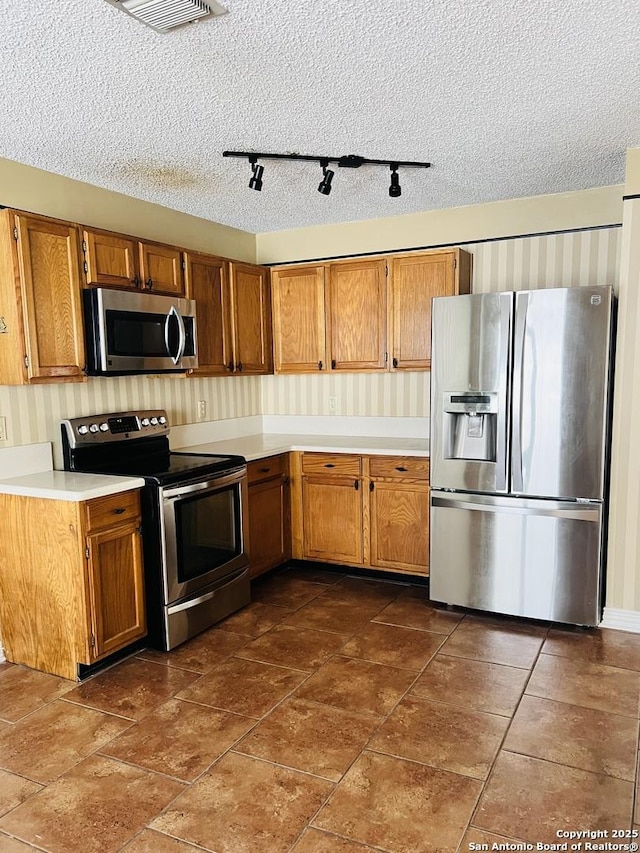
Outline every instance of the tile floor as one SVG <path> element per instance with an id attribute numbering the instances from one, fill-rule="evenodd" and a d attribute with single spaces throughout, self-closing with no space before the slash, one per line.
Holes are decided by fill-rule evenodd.
<path id="1" fill-rule="evenodd" d="M 0 853 L 113 853 L 287 853 L 417 853 L 469 851 L 472 844 L 559 842 L 557 831 L 640 829 L 640 800 L 636 799 L 640 682 L 640 635 L 611 631 L 572 631 L 433 608 L 421 588 L 299 568 L 285 570 L 256 584 L 252 605 L 169 654 L 146 650 L 79 685 L 17 666 L 0 663 Z"/>

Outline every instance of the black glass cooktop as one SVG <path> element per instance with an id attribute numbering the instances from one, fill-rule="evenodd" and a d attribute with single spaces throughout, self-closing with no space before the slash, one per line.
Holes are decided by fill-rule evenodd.
<path id="1" fill-rule="evenodd" d="M 73 470 L 81 470 L 87 472 L 142 477 L 148 482 L 162 485 L 184 483 L 203 479 L 210 475 L 218 476 L 241 467 L 246 463 L 242 456 L 226 456 L 172 452 L 133 456 L 129 454 L 116 453 L 115 447 L 111 458 L 89 459 L 74 465 Z"/>

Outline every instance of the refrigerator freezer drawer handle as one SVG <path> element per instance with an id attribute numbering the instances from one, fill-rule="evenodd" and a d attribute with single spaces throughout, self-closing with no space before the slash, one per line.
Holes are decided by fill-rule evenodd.
<path id="1" fill-rule="evenodd" d="M 580 509 L 568 509 L 513 506 L 505 506 L 501 504 L 481 504 L 469 501 L 461 500 L 442 499 L 432 496 L 432 506 L 450 509 L 461 509 L 493 513 L 501 513 L 534 516 L 538 517 L 543 516 L 586 521 L 597 521 L 600 514 L 599 505 L 594 505 L 587 509 L 583 503 Z"/>

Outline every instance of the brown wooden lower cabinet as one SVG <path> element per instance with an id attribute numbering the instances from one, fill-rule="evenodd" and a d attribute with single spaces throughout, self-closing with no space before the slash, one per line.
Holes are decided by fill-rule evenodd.
<path id="1" fill-rule="evenodd" d="M 429 462 L 423 457 L 359 456 L 348 454 L 292 453 L 292 522 L 293 556 L 297 558 L 337 563 L 406 574 L 428 576 Z"/>
<path id="2" fill-rule="evenodd" d="M 133 491 L 80 503 L 0 494 L 0 533 L 4 546 L 0 554 L 0 632 L 7 660 L 74 680 L 78 679 L 78 664 L 89 665 L 144 636 L 146 629 L 139 494 Z"/>
<path id="3" fill-rule="evenodd" d="M 290 496 L 287 453 L 282 455 L 253 461 L 248 464 L 249 542 L 250 577 L 254 578 L 268 570 L 286 562 L 291 556 Z"/>

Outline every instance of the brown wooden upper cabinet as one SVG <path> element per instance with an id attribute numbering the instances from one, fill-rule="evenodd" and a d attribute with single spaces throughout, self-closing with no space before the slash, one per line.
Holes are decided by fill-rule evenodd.
<path id="1" fill-rule="evenodd" d="M 132 288 L 174 295 L 184 295 L 184 281 L 182 253 L 179 248 L 151 242 L 137 240 L 130 236 L 84 228 L 82 246 L 84 258 L 83 262 L 86 284 L 94 286 Z"/>
<path id="2" fill-rule="evenodd" d="M 329 268 L 329 281 L 328 304 L 331 365 L 331 370 L 359 371 L 382 370 L 386 369 L 386 264 L 384 259 L 331 264 Z"/>
<path id="3" fill-rule="evenodd" d="M 410 370 L 429 369 L 431 361 L 431 298 L 441 296 L 447 296 L 470 292 L 470 255 L 463 250 L 455 249 L 436 252 L 426 252 L 389 258 L 389 293 L 390 369 L 395 370 Z"/>
<path id="4" fill-rule="evenodd" d="M 77 227 L 69 223 L 4 209 L 0 214 L 0 384 L 30 384 L 65 381 L 83 381 L 85 361 L 81 299 L 81 283 L 79 261 L 79 233 Z"/>
<path id="5" fill-rule="evenodd" d="M 332 371 L 426 370 L 430 368 L 431 299 L 436 296 L 470 292 L 471 276 L 471 256 L 459 248 L 373 258 L 276 268 L 271 271 L 272 287 L 275 372 L 289 373 Z"/>
<path id="6" fill-rule="evenodd" d="M 186 292 L 189 298 L 195 299 L 198 328 L 198 354 L 199 366 L 193 371 L 193 375 L 265 374 L 272 372 L 271 335 L 271 317 L 267 269 L 254 265 L 227 261 L 217 257 L 188 252 L 185 256 Z"/>
<path id="7" fill-rule="evenodd" d="M 326 370 L 328 366 L 325 315 L 325 265 L 271 270 L 274 347 L 274 366 L 276 372 L 291 372 L 302 373 Z"/>
<path id="8" fill-rule="evenodd" d="M 247 374 L 264 374 L 273 372 L 271 306 L 268 270 L 263 267 L 233 261 L 229 263 L 231 294 L 233 355 L 235 372 Z"/>

